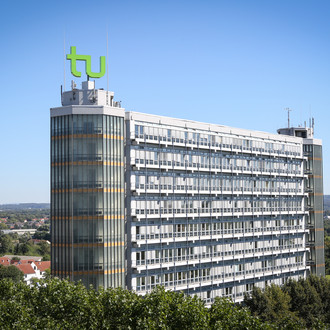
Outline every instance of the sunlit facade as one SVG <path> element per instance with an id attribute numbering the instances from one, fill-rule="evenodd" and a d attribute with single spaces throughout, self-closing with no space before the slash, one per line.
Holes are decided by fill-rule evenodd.
<path id="1" fill-rule="evenodd" d="M 126 116 L 126 127 L 127 141 L 126 158 L 129 174 L 127 218 L 130 238 L 128 280 L 131 288 L 143 294 L 160 284 L 169 289 L 182 291 L 188 294 L 195 294 L 211 303 L 216 296 L 227 296 L 239 301 L 243 299 L 244 293 L 257 286 L 262 288 L 271 283 L 282 285 L 288 278 L 306 277 L 315 263 L 319 263 L 319 275 L 325 274 L 321 259 L 316 262 L 311 248 L 310 213 L 312 209 L 306 186 L 307 174 L 305 170 L 304 138 L 257 132 L 189 121 L 129 112 Z M 311 139 L 310 142 L 320 145 L 320 141 Z"/>
<path id="2" fill-rule="evenodd" d="M 51 109 L 52 123 L 52 274 L 60 276 L 69 276 L 74 280 L 82 279 L 86 285 L 127 287 L 141 294 L 149 293 L 157 284 L 169 289 L 199 296 L 210 304 L 216 296 L 227 296 L 237 301 L 243 300 L 244 292 L 252 290 L 253 286 L 264 287 L 271 283 L 282 284 L 289 278 L 306 277 L 310 272 L 324 276 L 324 256 L 321 252 L 323 221 L 320 217 L 323 209 L 322 199 L 322 142 L 314 138 L 310 129 L 300 129 L 306 133 L 305 137 L 282 129 L 279 135 L 126 111 L 113 101 L 113 93 L 88 87 L 64 93 L 62 97 L 62 107 Z"/>

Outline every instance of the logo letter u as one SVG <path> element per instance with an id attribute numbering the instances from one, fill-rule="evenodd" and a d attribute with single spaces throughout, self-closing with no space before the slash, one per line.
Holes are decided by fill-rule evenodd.
<path id="1" fill-rule="evenodd" d="M 100 72 L 96 73 L 91 71 L 91 56 L 88 56 L 88 58 L 86 58 L 86 73 L 89 77 L 94 78 L 100 78 L 103 76 L 104 76 L 106 68 L 105 61 L 105 56 L 100 56 Z"/>

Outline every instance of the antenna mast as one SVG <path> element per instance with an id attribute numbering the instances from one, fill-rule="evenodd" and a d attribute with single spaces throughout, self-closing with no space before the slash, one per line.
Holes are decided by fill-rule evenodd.
<path id="1" fill-rule="evenodd" d="M 288 128 L 290 128 L 290 112 L 293 110 L 289 108 L 285 108 L 285 111 L 289 112 L 288 113 Z"/>
<path id="2" fill-rule="evenodd" d="M 107 60 L 106 64 L 107 78 L 107 89 L 106 100 L 106 104 L 109 105 L 109 99 L 108 95 L 109 87 L 109 78 L 108 63 L 109 59 L 108 61 L 108 26 L 107 29 L 107 48 L 106 52 L 107 50 L 107 56 L 106 54 Z"/>
<path id="3" fill-rule="evenodd" d="M 64 80 L 63 86 L 64 88 L 63 88 L 65 92 L 65 82 L 66 77 L 65 64 L 66 59 L 65 48 L 65 29 L 64 31 L 64 35 L 63 46 L 64 56 L 63 60 Z"/>

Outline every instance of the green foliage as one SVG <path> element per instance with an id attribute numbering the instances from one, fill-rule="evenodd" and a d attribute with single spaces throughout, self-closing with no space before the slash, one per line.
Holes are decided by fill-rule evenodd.
<path id="1" fill-rule="evenodd" d="M 15 284 L 11 281 L 5 280 L 0 281 L 0 323 L 3 328 L 18 329 L 163 329 L 227 329 L 231 328 L 235 329 L 270 329 L 266 325 L 262 325 L 258 319 L 254 319 L 249 312 L 236 306 L 231 302 L 224 299 L 218 299 L 212 310 L 205 307 L 204 302 L 196 297 L 186 296 L 182 293 L 167 291 L 163 288 L 159 287 L 143 297 L 135 293 L 121 288 L 96 291 L 92 289 L 86 289 L 81 283 L 75 284 L 66 280 L 61 280 L 54 278 L 40 281 L 30 287 L 22 283 Z"/>
<path id="2" fill-rule="evenodd" d="M 18 240 L 20 244 L 21 243 L 24 244 L 28 243 L 31 239 L 31 237 L 30 233 L 24 233 L 23 235 L 19 236 Z"/>
<path id="3" fill-rule="evenodd" d="M 46 241 L 42 241 L 38 244 L 34 244 L 29 233 L 24 234 L 20 236 L 14 233 L 10 233 L 8 234 L 0 236 L 0 255 L 9 254 L 21 255 L 38 256 L 43 256 L 49 260 L 50 256 L 50 245 Z"/>
<path id="4" fill-rule="evenodd" d="M 24 277 L 23 273 L 16 267 L 12 265 L 8 266 L 6 266 L 0 265 L 0 280 L 5 279 L 10 279 L 14 282 L 18 282 L 23 281 Z"/>
<path id="5" fill-rule="evenodd" d="M 187 296 L 180 292 L 167 291 L 162 287 L 158 287 L 145 297 L 143 303 L 144 319 L 147 326 L 153 329 L 204 329 L 208 327 L 209 322 L 208 320 L 209 316 L 205 308 L 204 302 L 196 296 Z"/>
<path id="6" fill-rule="evenodd" d="M 135 329 L 141 327 L 143 323 L 143 304 L 142 297 L 138 296 L 135 292 L 133 292 L 119 288 L 115 289 L 111 288 L 101 292 L 100 296 L 100 300 L 102 308 L 103 322 L 102 327 L 112 329 Z"/>
<path id="7" fill-rule="evenodd" d="M 226 330 L 233 329 L 256 329 L 254 330 L 263 329 L 273 329 L 270 325 L 266 323 L 262 323 L 262 321 L 256 317 L 253 317 L 248 309 L 239 307 L 234 305 L 229 299 L 225 298 L 221 298 L 217 297 L 211 307 L 209 312 L 210 314 L 210 329 L 222 329 Z"/>
<path id="8" fill-rule="evenodd" d="M 0 254 L 11 253 L 14 251 L 14 244 L 10 236 L 8 235 L 4 235 L 0 236 Z"/>
<path id="9" fill-rule="evenodd" d="M 310 276 L 308 279 L 290 280 L 281 288 L 274 285 L 268 287 L 263 291 L 258 288 L 254 288 L 251 294 L 245 296 L 244 303 L 251 311 L 254 315 L 260 317 L 262 321 L 271 323 L 282 329 L 300 329 L 309 328 L 318 329 L 329 328 L 330 324 L 330 280 L 314 276 Z"/>
<path id="10" fill-rule="evenodd" d="M 14 258 L 13 256 L 11 260 L 13 261 L 17 261 L 17 262 L 21 260 L 21 258 L 17 256 L 14 256 Z"/>
<path id="11" fill-rule="evenodd" d="M 38 239 L 51 241 L 50 228 L 50 227 L 47 223 L 46 225 L 40 226 L 37 230 L 33 236 L 33 238 Z"/>
<path id="12" fill-rule="evenodd" d="M 8 229 L 8 226 L 4 223 L 0 222 L 0 230 L 4 230 Z"/>
<path id="13" fill-rule="evenodd" d="M 325 240 L 324 245 L 325 243 L 325 265 L 326 275 L 330 275 L 330 234 L 329 232 L 329 236 L 325 236 Z"/>
<path id="14" fill-rule="evenodd" d="M 52 278 L 51 273 L 51 269 L 49 268 L 45 270 L 44 274 L 44 278 L 47 279 L 51 279 Z"/>
<path id="15" fill-rule="evenodd" d="M 313 286 L 310 280 L 300 279 L 298 281 L 290 280 L 284 285 L 283 290 L 289 294 L 292 300 L 291 305 L 293 311 L 298 313 L 299 317 L 303 319 L 307 327 L 312 327 L 316 324 L 322 319 L 323 311 L 321 296 L 318 293 L 314 285 L 320 280 L 318 279 L 316 280 Z"/>
<path id="16" fill-rule="evenodd" d="M 267 287 L 265 292 L 255 288 L 250 296 L 245 298 L 247 308 L 234 304 L 226 298 L 216 298 L 214 302 L 210 308 L 206 308 L 204 302 L 197 297 L 187 296 L 180 292 L 167 291 L 162 287 L 158 287 L 145 296 L 140 296 L 133 292 L 119 288 L 103 290 L 86 289 L 82 284 L 48 277 L 44 280 L 37 281 L 30 287 L 21 282 L 15 283 L 7 279 L 0 280 L 0 323 L 2 328 L 7 329 L 192 329 L 238 329 L 303 329 L 307 328 L 322 329 L 330 324 L 327 318 L 330 311 L 329 304 L 330 294 L 328 280 L 314 277 L 296 282 L 291 280 L 282 289 L 274 285 Z M 311 322 L 302 323 L 305 316 L 294 306 L 293 301 L 297 298 L 300 308 L 311 308 L 315 312 L 314 304 L 319 302 L 314 296 L 315 292 L 323 302 L 321 310 Z M 307 295 L 313 293 L 311 299 L 307 301 L 308 306 L 303 306 L 300 296 L 304 290 Z M 289 295 L 297 292 L 295 299 Z"/>
<path id="17" fill-rule="evenodd" d="M 46 241 L 42 241 L 38 244 L 38 248 L 40 255 L 47 256 L 45 255 L 50 255 L 50 243 L 49 245 Z"/>
<path id="18" fill-rule="evenodd" d="M 330 236 L 330 219 L 324 219 L 324 225 L 325 235 Z M 330 211 L 327 212 L 330 214 Z"/>
<path id="19" fill-rule="evenodd" d="M 260 288 L 254 287 L 250 295 L 245 295 L 244 303 L 251 311 L 254 315 L 260 317 L 262 321 L 266 322 L 270 322 L 276 325 L 281 328 L 291 329 L 291 327 L 298 328 L 302 325 L 295 313 L 291 312 L 290 307 L 290 302 L 291 298 L 289 294 L 284 291 L 278 286 L 272 284 L 271 286 L 267 286 L 263 292 Z"/>

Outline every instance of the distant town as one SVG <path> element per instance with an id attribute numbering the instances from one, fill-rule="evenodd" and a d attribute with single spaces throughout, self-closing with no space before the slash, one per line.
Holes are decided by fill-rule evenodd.
<path id="1" fill-rule="evenodd" d="M 14 280 L 24 280 L 27 284 L 31 284 L 33 280 L 38 280 L 44 277 L 50 269 L 50 244 L 49 204 L 14 204 L 0 205 L 0 278 L 6 277 L 10 277 Z"/>

